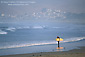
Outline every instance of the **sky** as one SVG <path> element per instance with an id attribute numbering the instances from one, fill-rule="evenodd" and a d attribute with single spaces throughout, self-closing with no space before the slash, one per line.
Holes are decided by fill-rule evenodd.
<path id="1" fill-rule="evenodd" d="M 55 20 L 58 22 L 71 22 L 75 23 L 76 22 L 81 23 L 85 23 L 84 20 L 85 22 L 85 16 L 84 18 L 85 14 L 85 5 L 84 7 L 85 3 L 85 0 L 0 0 L 0 23 L 6 22 L 10 23 L 10 22 L 14 23 L 12 22 L 24 22 L 22 23 L 29 22 L 42 22 L 40 21 L 45 22 L 45 21 L 47 22 L 51 22 L 49 21 L 55 22 Z M 44 11 L 43 13 L 41 12 Z"/>
<path id="2" fill-rule="evenodd" d="M 31 10 L 35 9 L 36 7 L 36 9 L 45 8 L 54 8 L 52 9 L 56 8 L 54 9 L 59 9 L 64 11 L 76 13 L 85 13 L 85 9 L 84 4 L 85 6 L 85 0 L 5 0 L 0 0 L 1 1 L 0 5 L 0 9 L 4 11 L 0 11 L 2 12 L 7 10 L 5 9 L 10 9 L 11 10 L 16 9 L 18 6 L 18 9 L 22 9 L 23 10 L 24 9 L 28 9 L 30 12 L 30 8 Z M 15 6 L 12 6 L 11 8 L 10 4 L 12 4 L 11 1 L 14 1 L 12 2 L 16 3 L 16 1 L 19 3 L 19 1 L 25 3 L 25 5 L 17 6 L 19 5 Z M 9 1 L 8 2 L 8 3 L 5 2 Z M 26 3 L 27 2 L 29 3 Z M 8 4 L 10 5 L 7 5 Z M 27 4 L 27 5 L 26 6 L 26 4 Z M 23 8 L 23 7 L 24 7 L 25 8 Z M 12 8 L 13 8 L 14 9 L 12 9 Z M 33 8 L 34 9 L 32 9 L 32 8 Z"/>

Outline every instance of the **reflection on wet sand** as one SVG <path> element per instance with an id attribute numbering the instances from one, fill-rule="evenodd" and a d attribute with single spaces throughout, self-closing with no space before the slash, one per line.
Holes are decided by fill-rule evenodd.
<path id="1" fill-rule="evenodd" d="M 64 51 L 64 47 L 58 47 L 56 48 L 57 50 L 55 51 Z"/>

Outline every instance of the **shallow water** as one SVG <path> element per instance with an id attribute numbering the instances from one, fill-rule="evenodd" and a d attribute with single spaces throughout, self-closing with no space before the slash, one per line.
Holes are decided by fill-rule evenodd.
<path id="1" fill-rule="evenodd" d="M 85 37 L 85 29 L 84 25 L 79 25 L 69 24 L 72 26 L 40 26 L 42 25 L 36 26 L 7 26 L 3 27 L 5 26 L 0 27 L 0 55 L 4 55 L 17 54 L 29 53 L 42 52 L 52 52 L 56 51 L 57 45 L 57 43 L 55 39 L 56 39 L 56 36 L 61 36 L 59 37 L 64 39 L 64 41 L 61 41 L 60 44 L 61 47 L 64 47 L 64 49 L 59 51 L 67 51 L 73 49 L 78 47 L 76 46 L 85 46 L 84 44 L 83 44 L 85 40 L 84 41 Z"/>

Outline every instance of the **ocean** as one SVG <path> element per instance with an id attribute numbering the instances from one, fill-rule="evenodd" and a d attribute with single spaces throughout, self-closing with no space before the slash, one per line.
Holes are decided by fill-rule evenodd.
<path id="1" fill-rule="evenodd" d="M 17 54 L 32 53 L 45 52 L 49 52 L 68 51 L 73 49 L 77 49 L 78 47 L 85 46 L 85 25 L 79 24 L 64 24 L 59 26 L 55 25 L 27 25 L 23 26 L 25 25 L 22 26 L 18 25 L 14 25 L 0 24 L 0 55 L 8 55 Z M 60 47 L 64 47 L 62 48 L 64 49 L 60 50 L 55 49 L 57 48 L 57 44 L 56 37 L 58 36 L 64 40 L 62 41 L 60 41 Z"/>

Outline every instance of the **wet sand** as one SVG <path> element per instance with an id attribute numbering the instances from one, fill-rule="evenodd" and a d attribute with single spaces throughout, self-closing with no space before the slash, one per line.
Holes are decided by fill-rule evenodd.
<path id="1" fill-rule="evenodd" d="M 0 56 L 1 57 L 85 57 L 85 47 L 80 47 L 80 49 L 76 49 L 68 51 L 60 52 L 62 51 L 58 52 L 46 52 L 36 53 L 26 54 L 22 54 L 12 55 Z"/>

